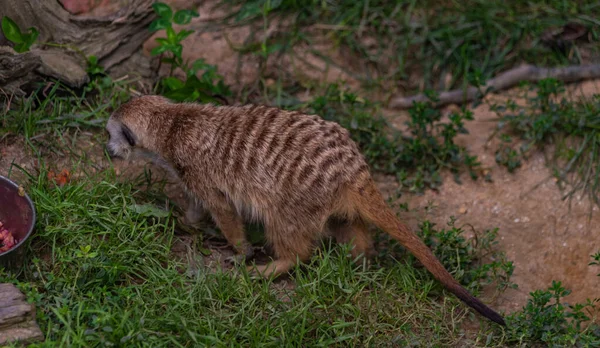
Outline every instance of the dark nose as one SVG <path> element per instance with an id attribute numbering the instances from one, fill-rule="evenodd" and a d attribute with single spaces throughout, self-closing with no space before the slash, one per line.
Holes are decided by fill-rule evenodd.
<path id="1" fill-rule="evenodd" d="M 113 150 L 111 148 L 106 145 L 105 148 L 105 149 L 108 154 L 110 158 L 114 158 L 118 156 L 113 152 Z"/>

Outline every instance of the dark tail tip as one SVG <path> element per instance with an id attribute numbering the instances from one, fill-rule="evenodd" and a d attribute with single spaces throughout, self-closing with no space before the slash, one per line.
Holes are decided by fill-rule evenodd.
<path id="1" fill-rule="evenodd" d="M 461 287 L 461 290 L 456 292 L 456 296 L 483 316 L 496 323 L 502 326 L 507 326 L 503 318 L 500 314 L 496 312 L 468 293 L 465 289 Z"/>

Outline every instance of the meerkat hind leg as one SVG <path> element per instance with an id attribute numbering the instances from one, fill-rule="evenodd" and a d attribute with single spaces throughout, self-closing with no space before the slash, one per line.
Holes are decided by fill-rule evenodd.
<path id="1" fill-rule="evenodd" d="M 309 260 L 313 251 L 314 238 L 317 233 L 305 227 L 298 227 L 291 224 L 286 224 L 282 223 L 281 226 L 265 224 L 265 230 L 267 239 L 271 245 L 275 255 L 275 260 L 264 265 L 252 265 L 247 268 L 250 273 L 257 273 L 264 277 L 274 276 L 276 277 L 291 270 L 298 262 L 305 262 Z"/>
<path id="2" fill-rule="evenodd" d="M 373 244 L 371 236 L 367 226 L 362 219 L 358 218 L 351 221 L 346 221 L 342 222 L 333 220 L 330 224 L 329 228 L 333 236 L 339 244 L 350 243 L 353 245 L 351 252 L 353 258 L 363 257 L 368 260 L 368 259 L 373 253 Z"/>

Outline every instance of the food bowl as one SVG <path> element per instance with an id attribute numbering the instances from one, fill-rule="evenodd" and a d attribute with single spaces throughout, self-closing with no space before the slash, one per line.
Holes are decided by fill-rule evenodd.
<path id="1" fill-rule="evenodd" d="M 26 243 L 34 228 L 36 217 L 35 207 L 29 196 L 23 191 L 19 192 L 19 187 L 16 183 L 5 177 L 0 176 L 0 220 L 4 226 L 15 238 L 17 242 L 11 249 L 0 253 L 0 265 L 6 269 L 13 269 L 20 266 L 24 255 L 25 248 Z"/>

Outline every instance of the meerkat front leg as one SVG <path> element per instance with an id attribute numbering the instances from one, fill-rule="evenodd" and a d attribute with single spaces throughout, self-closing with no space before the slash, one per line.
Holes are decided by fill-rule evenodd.
<path id="1" fill-rule="evenodd" d="M 243 221 L 241 217 L 231 203 L 227 201 L 225 197 L 220 193 L 216 193 L 207 198 L 205 206 L 210 213 L 215 223 L 229 243 L 235 250 L 238 254 L 226 259 L 234 263 L 242 263 L 246 258 L 250 258 L 254 255 L 254 250 L 246 238 Z"/>
<path id="2" fill-rule="evenodd" d="M 188 197 L 188 205 L 182 222 L 186 224 L 191 226 L 198 227 L 205 214 L 203 206 L 196 198 L 192 197 Z"/>

